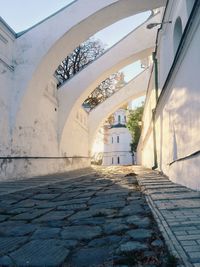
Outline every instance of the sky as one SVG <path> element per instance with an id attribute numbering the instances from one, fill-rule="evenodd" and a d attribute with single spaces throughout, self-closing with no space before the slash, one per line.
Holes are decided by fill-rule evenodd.
<path id="1" fill-rule="evenodd" d="M 73 2 L 73 0 L 0 0 L 0 15 L 12 29 L 16 32 L 20 32 L 25 30 L 36 24 L 57 11 L 62 8 Z M 137 27 L 149 17 L 150 12 L 144 12 L 128 18 L 122 20 L 114 24 L 95 34 L 94 38 L 100 39 L 105 45 L 106 43 L 106 48 L 109 48 L 130 32 Z M 133 63 L 121 70 L 125 73 L 125 81 L 127 82 L 135 76 L 141 72 L 140 63 L 138 62 Z"/>

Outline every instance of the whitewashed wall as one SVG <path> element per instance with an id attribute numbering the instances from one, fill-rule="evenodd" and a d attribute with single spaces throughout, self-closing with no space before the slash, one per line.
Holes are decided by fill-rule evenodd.
<path id="1" fill-rule="evenodd" d="M 199 73 L 200 65 L 200 55 L 199 51 L 200 35 L 200 19 L 196 17 L 186 41 L 181 54 L 177 63 L 165 92 L 160 100 L 156 109 L 155 123 L 158 169 L 162 171 L 169 176 L 169 178 L 175 182 L 185 185 L 192 188 L 200 190 L 200 156 L 198 153 L 192 157 L 191 155 L 200 150 L 200 93 L 199 89 L 200 79 Z M 155 107 L 155 94 L 153 80 L 151 86 L 152 91 L 148 94 L 143 120 L 144 128 L 138 148 L 138 158 L 139 162 L 148 167 L 153 167 L 154 163 L 153 144 L 153 130 L 152 119 L 149 115 L 150 109 Z M 159 50 L 158 62 L 166 62 L 167 69 L 171 68 L 170 61 L 170 52 L 172 49 L 172 44 L 162 42 L 162 38 L 170 40 L 173 33 L 173 28 L 168 24 L 169 29 L 165 31 L 164 36 L 160 35 Z M 172 17 L 175 22 L 177 13 L 183 20 L 183 26 L 186 22 L 186 1 L 180 1 L 179 5 L 174 1 L 169 3 L 175 5 L 170 9 L 173 13 Z M 159 80 L 159 86 L 161 89 L 167 74 L 167 70 L 163 74 L 163 78 Z M 169 49 L 169 56 L 163 61 L 162 55 L 167 53 Z M 162 68 L 160 64 L 158 72 L 162 73 Z"/>

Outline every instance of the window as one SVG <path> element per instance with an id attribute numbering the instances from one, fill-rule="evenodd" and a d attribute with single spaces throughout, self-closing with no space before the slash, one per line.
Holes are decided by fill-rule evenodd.
<path id="1" fill-rule="evenodd" d="M 114 162 L 114 161 L 113 157 L 112 160 L 112 166 Z"/>
<path id="2" fill-rule="evenodd" d="M 124 116 L 124 120 L 126 124 L 126 116 Z"/>
<path id="3" fill-rule="evenodd" d="M 113 138 L 112 136 L 111 141 L 113 144 Z"/>
<path id="4" fill-rule="evenodd" d="M 117 143 L 119 143 L 119 136 L 117 136 Z"/>
<path id="5" fill-rule="evenodd" d="M 174 28 L 174 33 L 173 37 L 174 43 L 174 55 L 175 55 L 179 46 L 182 35 L 182 22 L 180 17 L 179 16 L 176 20 Z"/>
<path id="6" fill-rule="evenodd" d="M 118 123 L 122 122 L 121 121 L 121 117 L 122 116 L 118 115 Z"/>
<path id="7" fill-rule="evenodd" d="M 119 165 L 120 163 L 120 157 L 117 157 L 117 161 Z"/>

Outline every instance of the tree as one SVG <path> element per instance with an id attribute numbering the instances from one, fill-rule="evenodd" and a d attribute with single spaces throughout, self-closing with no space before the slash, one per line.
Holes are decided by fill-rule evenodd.
<path id="1" fill-rule="evenodd" d="M 105 49 L 105 47 L 100 40 L 96 40 L 91 38 L 86 41 L 78 46 L 75 50 L 62 61 L 55 72 L 55 77 L 57 78 L 58 82 L 58 87 L 64 83 L 64 82 L 72 77 L 77 73 L 102 54 L 104 53 Z"/>
<path id="2" fill-rule="evenodd" d="M 104 101 L 120 89 L 125 85 L 124 76 L 125 75 L 121 72 L 117 72 L 109 76 L 107 79 L 100 83 L 100 84 L 88 97 L 85 101 L 84 100 L 83 106 L 91 110 Z"/>
<path id="3" fill-rule="evenodd" d="M 141 133 L 142 123 L 142 117 L 144 108 L 144 104 L 143 102 L 142 106 L 138 107 L 134 110 L 129 111 L 127 126 L 127 127 L 130 131 L 132 136 L 131 150 L 132 152 L 136 151 L 139 140 Z"/>
<path id="4" fill-rule="evenodd" d="M 64 82 L 72 77 L 81 70 L 94 60 L 105 52 L 105 47 L 100 40 L 96 40 L 91 38 L 86 41 L 78 46 L 75 50 L 62 61 L 55 72 L 55 76 L 58 81 L 57 87 L 60 87 Z M 88 97 L 84 102 L 83 106 L 90 110 L 97 106 L 100 102 L 101 103 L 122 87 L 124 86 L 125 82 L 123 73 L 118 72 L 111 75 L 98 86 Z"/>

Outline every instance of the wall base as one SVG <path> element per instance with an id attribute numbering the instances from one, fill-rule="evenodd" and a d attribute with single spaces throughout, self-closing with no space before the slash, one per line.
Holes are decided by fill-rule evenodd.
<path id="1" fill-rule="evenodd" d="M 73 157 L 69 158 L 18 158 L 0 159 L 0 181 L 7 180 L 15 180 L 13 179 L 19 180 L 25 178 L 29 178 L 35 176 L 46 175 L 50 174 L 59 173 L 90 167 L 90 163 L 91 159 L 86 157 Z"/>

